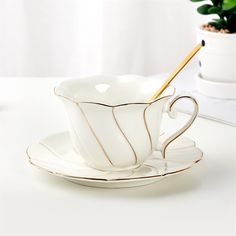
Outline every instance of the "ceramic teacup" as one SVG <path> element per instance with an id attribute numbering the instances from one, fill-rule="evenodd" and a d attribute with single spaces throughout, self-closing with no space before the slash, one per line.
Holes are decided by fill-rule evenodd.
<path id="1" fill-rule="evenodd" d="M 75 150 L 82 156 L 89 166 L 100 170 L 117 171 L 135 168 L 141 165 L 153 152 L 157 146 L 160 134 L 161 123 L 164 111 L 170 114 L 172 107 L 179 99 L 186 98 L 190 99 L 194 105 L 194 111 L 190 119 L 185 126 L 165 141 L 162 147 L 163 158 L 165 158 L 165 149 L 174 139 L 180 135 L 192 124 L 198 113 L 198 108 L 196 100 L 189 96 L 178 96 L 173 98 L 175 89 L 170 87 L 157 99 L 149 103 L 147 101 L 160 86 L 160 81 L 156 79 L 132 75 L 116 76 L 96 76 L 67 80 L 63 82 L 55 88 L 55 94 L 61 98 L 65 106 L 68 115 L 70 126 L 70 135 Z"/>

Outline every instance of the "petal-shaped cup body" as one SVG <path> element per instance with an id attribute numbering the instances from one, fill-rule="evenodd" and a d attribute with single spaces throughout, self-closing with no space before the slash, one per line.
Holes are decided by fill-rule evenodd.
<path id="1" fill-rule="evenodd" d="M 109 103 L 109 98 L 104 97 L 103 100 L 97 95 L 97 100 L 94 96 L 92 101 L 90 98 L 87 102 L 82 98 L 75 98 L 72 93 L 68 96 L 65 92 L 66 90 L 68 94 L 68 84 L 71 81 L 61 85 L 55 89 L 55 93 L 61 98 L 65 106 L 69 119 L 71 140 L 76 151 L 84 158 L 88 165 L 94 168 L 102 170 L 112 170 L 110 171 L 130 169 L 137 167 L 143 163 L 152 153 L 157 145 L 160 133 L 160 129 L 163 111 L 166 103 L 171 95 L 167 95 L 160 98 L 151 103 L 140 102 L 147 100 L 148 96 L 141 92 L 139 88 L 136 88 L 132 95 L 135 96 L 140 92 L 140 97 L 145 97 L 145 100 L 137 100 L 133 102 L 119 101 L 128 103 L 118 103 L 113 100 L 113 103 Z M 114 86 L 121 87 L 123 91 L 128 91 L 120 94 L 120 96 L 128 96 L 129 89 L 124 86 L 126 82 L 128 87 L 131 86 L 127 81 L 121 82 L 116 82 Z M 144 77 L 136 77 L 136 83 L 148 83 L 148 81 L 144 82 Z M 81 81 L 77 80 L 77 86 L 83 86 Z M 62 91 L 60 89 L 61 87 L 66 89 Z M 119 96 L 116 94 L 111 94 L 114 96 Z M 130 76 L 126 77 L 128 81 Z M 101 84 L 98 79 L 97 83 Z M 88 88 L 89 84 L 85 83 Z M 148 92 L 151 96 L 151 91 Z"/>

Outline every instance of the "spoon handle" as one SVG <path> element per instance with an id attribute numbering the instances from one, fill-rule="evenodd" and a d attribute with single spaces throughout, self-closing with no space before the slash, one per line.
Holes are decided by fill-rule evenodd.
<path id="1" fill-rule="evenodd" d="M 150 98 L 148 102 L 151 102 L 160 96 L 163 92 L 169 85 L 171 82 L 178 74 L 186 65 L 195 55 L 205 44 L 205 43 L 203 40 L 202 42 L 196 45 L 193 49 L 186 57 L 182 62 L 176 69 L 168 78 L 160 88 L 160 89 L 156 91 L 154 95 Z"/>

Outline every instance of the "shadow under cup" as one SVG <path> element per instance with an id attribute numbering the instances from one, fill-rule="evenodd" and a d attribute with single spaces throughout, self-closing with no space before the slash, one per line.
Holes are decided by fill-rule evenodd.
<path id="1" fill-rule="evenodd" d="M 55 88 L 55 94 L 60 97 L 64 104 L 68 115 L 70 126 L 70 135 L 74 148 L 87 163 L 91 167 L 101 170 L 116 171 L 125 170 L 135 168 L 142 164 L 152 153 L 157 146 L 159 140 L 161 121 L 165 106 L 169 99 L 174 93 L 174 88 L 168 88 L 162 96 L 156 100 L 150 103 L 146 102 L 161 85 L 159 80 L 139 76 L 129 75 L 116 77 L 112 76 L 96 76 L 64 81 L 60 85 Z"/>

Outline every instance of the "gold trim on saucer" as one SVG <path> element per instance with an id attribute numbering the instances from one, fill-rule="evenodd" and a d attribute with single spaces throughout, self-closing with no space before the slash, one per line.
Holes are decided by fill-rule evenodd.
<path id="1" fill-rule="evenodd" d="M 29 163 L 34 166 L 51 174 L 64 178 L 68 179 L 81 180 L 97 181 L 104 182 L 120 182 L 133 180 L 148 179 L 158 178 L 163 177 L 174 174 L 179 173 L 186 170 L 191 168 L 192 167 L 197 163 L 202 160 L 203 154 L 201 150 L 199 148 L 200 155 L 198 159 L 188 166 L 182 169 L 175 171 L 167 172 L 163 174 L 159 174 L 147 176 L 134 177 L 128 178 L 130 177 L 122 178 L 117 178 L 113 179 L 101 178 L 90 177 L 74 176 L 63 174 L 58 172 L 54 172 L 42 167 L 37 165 L 38 164 L 33 163 L 29 153 L 29 151 L 30 145 L 26 150 L 26 154 L 28 158 Z"/>

